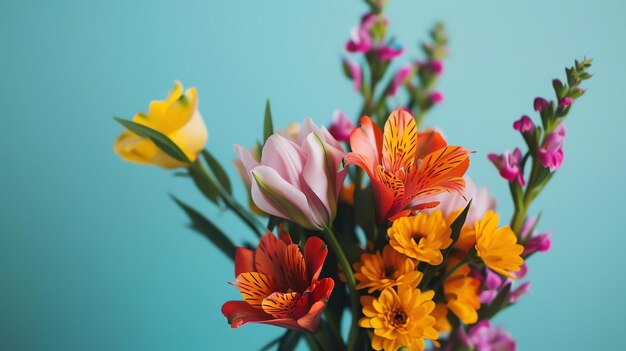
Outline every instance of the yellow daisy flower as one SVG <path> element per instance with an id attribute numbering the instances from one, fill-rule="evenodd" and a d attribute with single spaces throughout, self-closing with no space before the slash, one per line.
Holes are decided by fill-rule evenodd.
<path id="1" fill-rule="evenodd" d="M 525 250 L 522 245 L 517 244 L 517 238 L 515 234 L 509 226 L 497 228 L 499 220 L 499 216 L 492 211 L 488 211 L 480 221 L 476 221 L 475 225 L 476 241 L 476 249 L 478 255 L 488 267 L 497 272 L 512 279 L 517 279 L 511 272 L 518 272 L 524 261 L 520 255 Z"/>
<path id="2" fill-rule="evenodd" d="M 371 293 L 377 290 L 381 291 L 386 288 L 398 285 L 404 283 L 413 288 L 416 288 L 423 276 L 422 272 L 416 270 L 416 262 L 404 255 L 394 250 L 391 246 L 388 245 L 383 248 L 382 255 L 378 252 L 374 254 L 365 253 L 361 255 L 361 261 L 354 264 L 355 273 L 355 277 L 359 282 L 356 287 L 359 289 L 369 288 L 368 293 Z"/>
<path id="3" fill-rule="evenodd" d="M 437 210 L 430 214 L 420 213 L 415 216 L 409 217 L 402 217 L 394 221 L 388 232 L 390 245 L 397 251 L 407 256 L 432 265 L 438 265 L 442 263 L 443 259 L 441 252 L 442 249 L 446 249 L 452 242 L 450 236 L 451 230 L 441 212 Z"/>
<path id="4" fill-rule="evenodd" d="M 405 284 L 397 286 L 398 292 L 390 287 L 384 289 L 379 297 L 365 296 L 361 297 L 362 309 L 364 316 L 359 322 L 359 327 L 375 329 L 371 334 L 371 345 L 374 350 L 397 351 L 401 346 L 411 351 L 422 351 L 425 345 L 424 339 L 436 340 L 439 336 L 437 331 L 433 327 L 436 321 L 432 314 L 436 304 L 432 301 L 434 294 L 433 290 L 422 293 L 419 289 L 415 289 Z"/>
<path id="5" fill-rule="evenodd" d="M 447 277 L 443 285 L 444 295 L 447 301 L 446 305 L 461 321 L 467 325 L 476 323 L 478 319 L 478 311 L 481 305 L 479 299 L 480 281 L 469 276 L 470 270 L 469 266 L 466 264 L 456 270 Z M 452 256 L 447 263 L 447 268 L 450 269 L 455 266 L 460 262 L 459 258 Z"/>

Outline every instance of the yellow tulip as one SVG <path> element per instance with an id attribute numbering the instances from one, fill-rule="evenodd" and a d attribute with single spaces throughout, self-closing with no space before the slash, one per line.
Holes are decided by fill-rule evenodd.
<path id="1" fill-rule="evenodd" d="M 189 88 L 182 94 L 183 87 L 180 82 L 176 81 L 174 87 L 167 98 L 162 101 L 151 101 L 148 114 L 139 113 L 134 116 L 133 122 L 149 127 L 165 135 L 179 147 L 191 161 L 195 161 L 207 142 L 208 134 L 205 124 L 200 113 L 197 108 L 198 102 L 197 91 L 195 87 Z M 117 139 L 114 146 L 115 152 L 119 154 L 124 160 L 147 164 L 153 164 L 165 168 L 187 167 L 187 165 L 169 156 L 155 145 L 150 139 L 141 137 L 126 129 Z"/>

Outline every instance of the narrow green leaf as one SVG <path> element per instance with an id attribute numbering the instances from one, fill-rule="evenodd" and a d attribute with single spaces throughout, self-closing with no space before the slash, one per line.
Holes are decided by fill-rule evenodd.
<path id="1" fill-rule="evenodd" d="M 449 253 L 452 249 L 459 238 L 462 229 L 465 223 L 467 215 L 471 206 L 473 199 L 470 200 L 465 208 L 457 217 L 450 226 L 451 230 L 451 236 L 452 242 L 442 253 L 444 261 Z"/>
<path id="2" fill-rule="evenodd" d="M 263 143 L 274 133 L 270 103 L 269 99 L 267 99 L 265 108 L 264 123 L 264 131 L 263 138 L 264 142 Z"/>
<path id="3" fill-rule="evenodd" d="M 302 335 L 301 332 L 300 332 L 293 330 L 290 330 L 286 331 L 282 338 L 277 350 L 280 351 L 294 351 Z"/>
<path id="4" fill-rule="evenodd" d="M 199 159 L 192 166 L 188 168 L 189 174 L 200 191 L 213 203 L 217 205 L 219 204 L 219 190 L 216 186 L 212 177 L 208 176 L 199 164 Z"/>
<path id="5" fill-rule="evenodd" d="M 147 138 L 154 142 L 159 149 L 178 161 L 189 164 L 192 162 L 189 159 L 181 149 L 165 135 L 153 129 L 137 123 L 117 117 L 113 117 L 116 121 L 132 132 L 142 137 Z"/>
<path id="6" fill-rule="evenodd" d="M 202 150 L 202 154 L 209 167 L 222 187 L 227 193 L 232 195 L 232 190 L 230 181 L 226 172 L 219 162 L 217 161 L 211 153 L 206 150 Z"/>
<path id="7" fill-rule="evenodd" d="M 232 260 L 234 260 L 236 247 L 230 239 L 217 227 L 208 219 L 197 211 L 178 199 L 172 195 L 169 196 L 182 208 L 191 220 L 191 228 L 204 236 L 227 256 Z"/>
<path id="8" fill-rule="evenodd" d="M 261 348 L 257 351 L 269 351 L 274 345 L 278 344 L 282 337 L 283 336 L 280 336 L 273 339 L 266 344 Z"/>

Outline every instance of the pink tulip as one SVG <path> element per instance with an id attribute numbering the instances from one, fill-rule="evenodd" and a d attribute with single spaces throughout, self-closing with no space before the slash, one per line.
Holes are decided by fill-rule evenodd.
<path id="1" fill-rule="evenodd" d="M 257 207 L 269 214 L 289 220 L 309 229 L 322 229 L 330 225 L 335 216 L 338 197 L 346 175 L 345 171 L 337 172 L 345 153 L 340 144 L 324 127 L 318 128 L 310 119 L 306 119 L 301 128 L 298 136 L 294 142 L 278 134 L 271 135 L 264 145 L 260 162 L 256 161 L 252 155 L 242 147 L 235 144 L 235 150 L 244 166 L 252 184 L 251 191 L 252 198 Z"/>
<path id="2" fill-rule="evenodd" d="M 523 170 L 521 166 L 522 155 L 520 150 L 517 147 L 512 153 L 508 151 L 501 155 L 493 154 L 493 153 L 488 155 L 488 159 L 493 162 L 498 169 L 501 176 L 505 179 L 510 182 L 517 180 L 520 186 L 525 186 L 525 181 L 523 177 Z"/>
<path id="3" fill-rule="evenodd" d="M 329 128 L 329 132 L 335 139 L 339 141 L 348 142 L 351 134 L 355 127 L 353 123 L 349 117 L 344 113 L 340 110 L 336 110 L 333 118 L 333 122 Z"/>
<path id="4" fill-rule="evenodd" d="M 541 163 L 545 168 L 549 168 L 551 172 L 556 171 L 562 164 L 564 157 L 563 145 L 566 133 L 564 124 L 561 124 L 556 127 L 554 131 L 547 136 L 543 144 L 538 151 L 538 156 Z"/>
<path id="5" fill-rule="evenodd" d="M 389 95 L 393 97 L 397 94 L 399 87 L 403 85 L 411 75 L 413 71 L 413 69 L 411 65 L 408 64 L 401 67 L 397 72 L 393 79 L 389 89 Z"/>

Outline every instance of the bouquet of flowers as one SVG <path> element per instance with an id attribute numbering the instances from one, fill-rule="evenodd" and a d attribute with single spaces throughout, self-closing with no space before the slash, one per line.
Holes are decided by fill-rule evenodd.
<path id="1" fill-rule="evenodd" d="M 230 178 L 206 145 L 208 133 L 199 110 L 196 88 L 184 89 L 178 81 L 166 99 L 152 102 L 147 113 L 137 113 L 132 120 L 115 119 L 126 128 L 115 142 L 115 151 L 125 160 L 184 171 L 211 203 L 233 212 L 258 238 L 258 243 L 237 246 L 214 221 L 177 198 L 173 198 L 190 219 L 193 227 L 234 262 L 233 285 L 242 298 L 224 303 L 221 311 L 233 329 L 249 323 L 269 324 L 286 329 L 284 334 L 261 349 L 291 350 L 302 340 L 313 350 L 481 350 L 515 350 L 515 343 L 509 334 L 489 322 L 499 312 L 515 304 L 528 290 L 526 261 L 533 255 L 550 249 L 550 234 L 538 231 L 538 219 L 527 214 L 533 202 L 556 173 L 564 159 L 565 120 L 575 100 L 585 93 L 579 84 L 592 76 L 587 72 L 592 61 L 585 59 L 566 69 L 566 81 L 552 80 L 556 99 L 535 98 L 533 106 L 540 119 L 523 116 L 512 124 L 527 146 L 488 156 L 509 188 L 515 211 L 509 225 L 498 214 L 488 188 L 478 188 L 467 174 L 473 152 L 446 140 L 440 130 L 420 128 L 427 113 L 444 99 L 435 88 L 448 52 L 445 30 L 440 23 L 431 32 L 431 41 L 422 45 L 423 56 L 392 71 L 392 63 L 403 55 L 403 48 L 388 35 L 383 1 L 367 0 L 369 8 L 345 45 L 344 72 L 364 101 L 355 122 L 338 110 L 328 128 L 308 119 L 278 132 L 274 129 L 269 101 L 265 108 L 262 139 L 255 144 L 244 140 L 235 147 L 236 165 L 249 195 L 246 205 L 233 197 Z"/>

